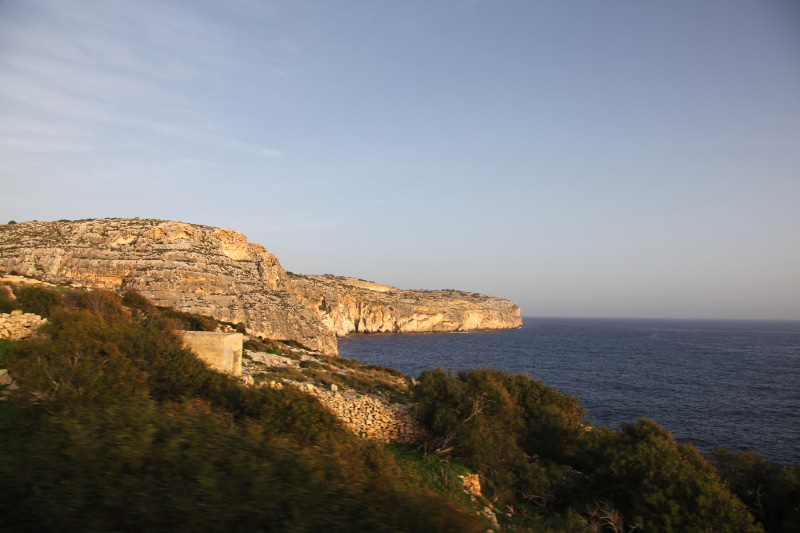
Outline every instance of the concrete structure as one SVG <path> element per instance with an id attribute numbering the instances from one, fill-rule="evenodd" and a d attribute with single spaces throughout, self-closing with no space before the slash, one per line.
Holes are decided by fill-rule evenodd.
<path id="1" fill-rule="evenodd" d="M 184 345 L 197 354 L 199 358 L 215 369 L 236 376 L 241 376 L 242 372 L 243 334 L 239 333 L 184 331 L 183 335 Z"/>

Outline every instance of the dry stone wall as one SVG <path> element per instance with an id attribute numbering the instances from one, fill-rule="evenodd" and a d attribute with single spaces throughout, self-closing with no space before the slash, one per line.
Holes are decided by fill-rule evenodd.
<path id="1" fill-rule="evenodd" d="M 8 313 L 4 313 L 0 314 L 0 338 L 12 340 L 20 340 L 33 336 L 38 328 L 48 321 L 37 314 L 29 313 L 24 313 L 19 310 L 15 310 Z"/>
<path id="2" fill-rule="evenodd" d="M 418 442 L 425 434 L 410 412 L 411 406 L 387 403 L 379 399 L 369 396 L 356 396 L 342 394 L 335 390 L 329 391 L 310 385 L 305 388 L 313 394 L 336 416 L 343 421 L 346 427 L 363 437 L 385 443 L 391 443 L 412 444 Z"/>
<path id="3" fill-rule="evenodd" d="M 286 380 L 282 382 L 267 382 L 266 385 L 276 388 L 283 388 L 284 384 L 297 387 L 313 395 L 352 431 L 362 437 L 384 443 L 416 444 L 425 436 L 425 432 L 411 412 L 411 405 L 392 404 L 371 396 L 338 392 L 336 385 L 332 385 L 332 390 L 327 390 L 309 382 L 301 383 Z"/>

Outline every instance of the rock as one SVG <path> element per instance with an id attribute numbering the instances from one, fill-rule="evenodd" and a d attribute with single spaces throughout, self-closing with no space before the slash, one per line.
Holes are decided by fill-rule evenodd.
<path id="1" fill-rule="evenodd" d="M 12 384 L 13 380 L 9 374 L 8 373 L 7 369 L 0 369 L 0 385 L 4 386 Z"/>
<path id="2" fill-rule="evenodd" d="M 486 329 L 509 329 L 521 326 L 520 309 L 515 303 L 505 299 L 453 290 L 434 291 L 422 290 L 402 290 L 397 288 L 347 277 L 321 276 L 294 276 L 295 296 L 310 309 L 315 311 L 320 320 L 341 337 L 354 332 L 376 333 L 381 332 L 447 332 Z"/>
<path id="3" fill-rule="evenodd" d="M 459 476 L 461 480 L 466 492 L 472 496 L 481 498 L 482 494 L 479 476 L 476 474 L 467 474 Z"/>
<path id="4" fill-rule="evenodd" d="M 484 516 L 488 518 L 492 526 L 495 531 L 499 531 L 500 527 L 495 514 L 490 507 L 484 507 L 483 512 Z"/>
<path id="5" fill-rule="evenodd" d="M 509 300 L 458 291 L 405 290 L 352 278 L 328 276 L 302 276 L 285 272 L 276 257 L 259 244 L 249 243 L 242 233 L 227 229 L 153 219 L 95 219 L 82 221 L 30 222 L 0 226 L 0 269 L 19 272 L 47 282 L 102 288 L 117 291 L 136 290 L 158 305 L 211 316 L 226 322 L 244 323 L 248 333 L 277 340 L 290 340 L 327 355 L 336 355 L 336 337 L 355 332 L 424 332 L 514 328 L 521 324 L 519 307 Z"/>
<path id="6" fill-rule="evenodd" d="M 51 222 L 34 222 L 0 226 L 0 269 L 20 272 L 50 282 L 102 288 L 115 291 L 136 290 L 158 305 L 173 307 L 180 310 L 208 315 L 227 322 L 243 322 L 250 334 L 280 340 L 291 340 L 328 355 L 337 354 L 335 336 L 318 318 L 293 296 L 287 273 L 282 269 L 276 257 L 257 244 L 248 242 L 243 234 L 230 230 L 168 221 L 131 219 L 104 219 L 98 220 Z"/>

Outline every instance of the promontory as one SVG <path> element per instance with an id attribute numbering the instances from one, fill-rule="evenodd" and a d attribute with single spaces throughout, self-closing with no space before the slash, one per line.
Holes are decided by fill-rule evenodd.
<path id="1" fill-rule="evenodd" d="M 521 325 L 520 309 L 514 302 L 501 298 L 453 290 L 405 290 L 349 277 L 297 275 L 284 270 L 276 257 L 258 243 L 248 243 L 245 235 L 237 231 L 187 223 L 149 219 L 111 219 L 15 223 L 0 226 L 0 269 L 55 283 L 120 291 L 135 290 L 160 305 L 203 314 L 228 322 L 245 324 L 248 334 L 295 342 L 328 355 L 337 354 L 336 337 L 355 332 L 440 332 L 515 328 Z"/>

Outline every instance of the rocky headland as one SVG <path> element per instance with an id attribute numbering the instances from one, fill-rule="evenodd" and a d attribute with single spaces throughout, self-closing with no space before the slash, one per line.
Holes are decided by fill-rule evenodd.
<path id="1" fill-rule="evenodd" d="M 518 305 L 505 299 L 458 291 L 405 290 L 347 277 L 296 275 L 284 270 L 276 257 L 258 243 L 248 243 L 245 234 L 232 230 L 178 222 L 148 219 L 92 219 L 79 221 L 27 222 L 0 226 L 0 269 L 55 283 L 84 287 L 97 287 L 115 291 L 136 290 L 159 305 L 210 316 L 223 321 L 244 324 L 249 334 L 280 340 L 293 341 L 326 354 L 336 354 L 336 337 L 355 332 L 434 332 L 516 328 L 522 323 Z"/>

